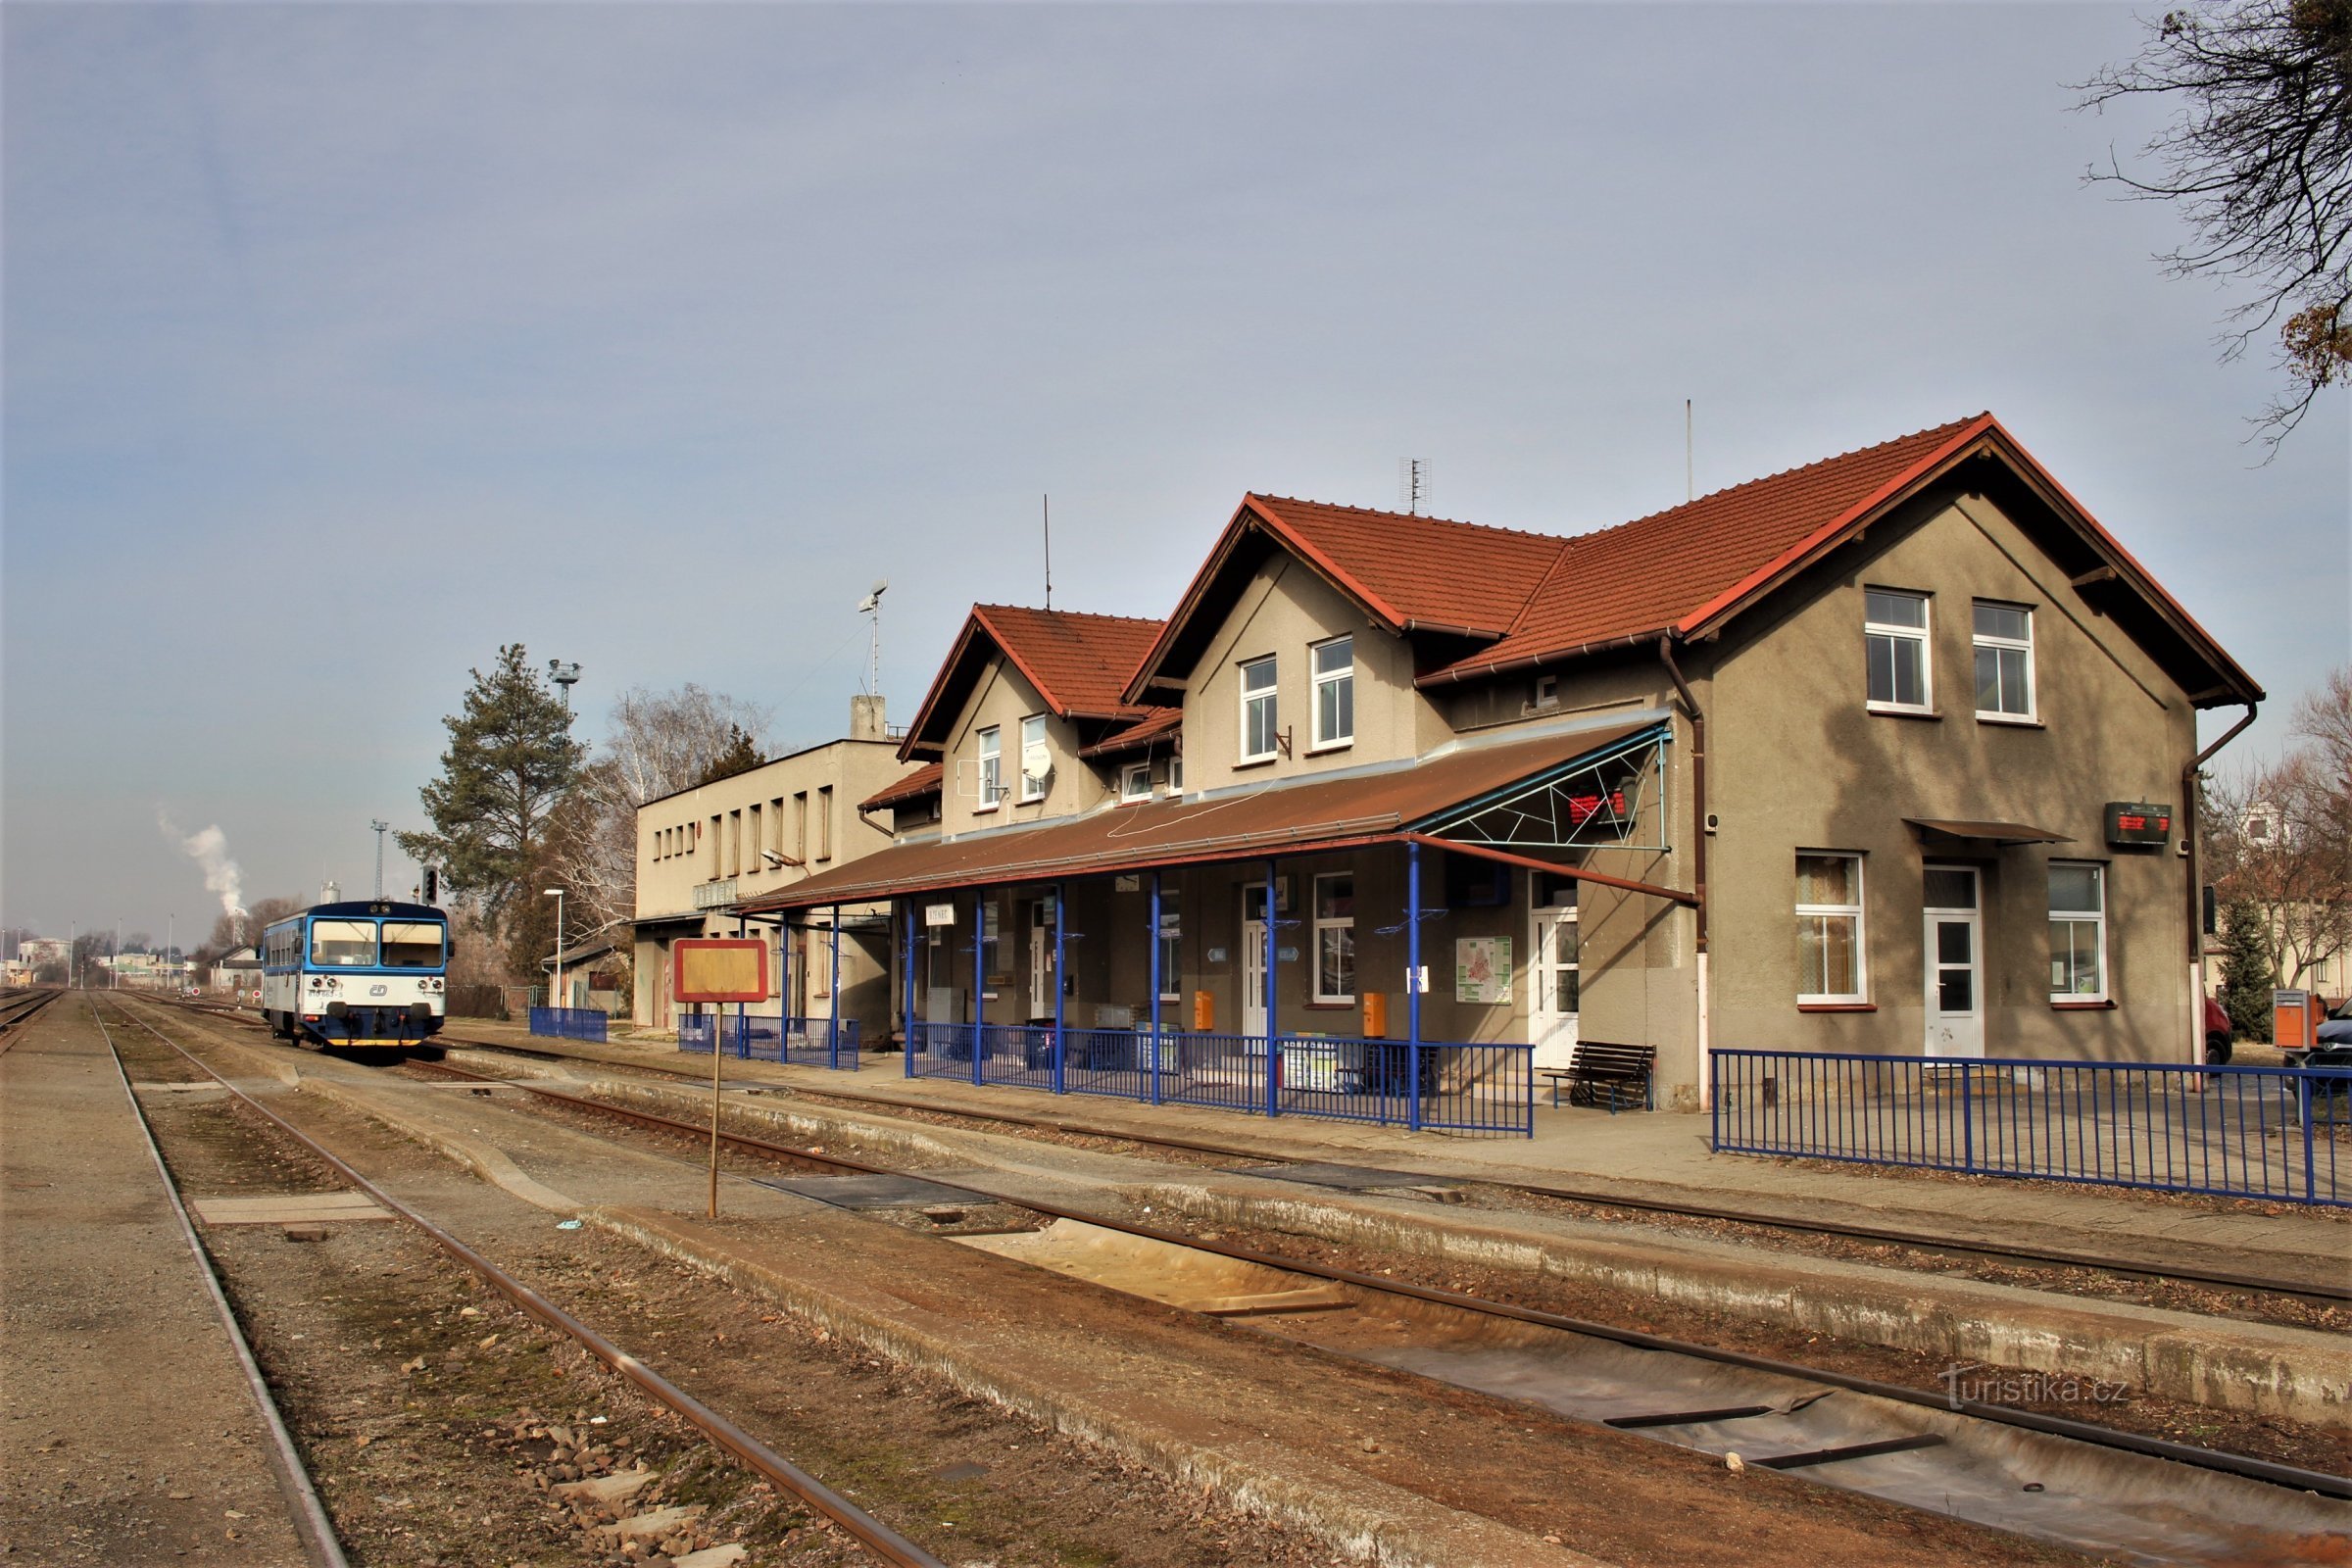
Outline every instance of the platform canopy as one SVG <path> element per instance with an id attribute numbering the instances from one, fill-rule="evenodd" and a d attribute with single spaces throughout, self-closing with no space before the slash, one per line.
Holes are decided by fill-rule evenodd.
<path id="1" fill-rule="evenodd" d="M 730 912 L 750 916 L 949 890 L 1317 853 L 1436 834 L 1459 835 L 1468 854 L 1492 844 L 1559 850 L 1624 847 L 1625 809 L 1615 809 L 1634 772 L 1655 777 L 1654 756 L 1669 736 L 1665 722 L 1643 722 L 1454 749 L 1396 769 L 1223 791 L 1204 798 L 1109 806 L 1083 815 L 895 846 L 809 880 L 734 905 Z M 1587 840 L 1515 836 L 1492 829 L 1497 815 L 1511 823 L 1554 822 L 1565 832 L 1593 828 Z"/>

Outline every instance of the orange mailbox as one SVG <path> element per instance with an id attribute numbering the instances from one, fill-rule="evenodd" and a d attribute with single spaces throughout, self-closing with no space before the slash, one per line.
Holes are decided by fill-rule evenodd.
<path id="1" fill-rule="evenodd" d="M 1385 1037 L 1387 1033 L 1387 1000 L 1385 992 L 1369 992 L 1363 998 L 1363 1032 L 1366 1038 L 1377 1039 Z"/>
<path id="2" fill-rule="evenodd" d="M 2303 990 L 2276 989 L 2274 993 L 2274 1044 L 2283 1050 L 2303 1050 L 2315 1046 L 2321 1009 L 2317 999 L 2312 993 Z"/>
<path id="3" fill-rule="evenodd" d="M 1192 1029 L 1197 1032 L 1213 1032 L 1215 1027 L 1213 998 L 1208 990 L 1199 990 L 1194 993 Z"/>

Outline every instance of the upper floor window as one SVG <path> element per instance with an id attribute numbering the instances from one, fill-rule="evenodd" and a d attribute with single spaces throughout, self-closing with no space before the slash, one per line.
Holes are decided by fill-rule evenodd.
<path id="1" fill-rule="evenodd" d="M 1241 759 L 1244 762 L 1273 759 L 1277 750 L 1277 660 L 1271 656 L 1240 665 L 1240 684 L 1242 712 Z"/>
<path id="2" fill-rule="evenodd" d="M 2053 1002 L 2103 1001 L 2107 995 L 2104 968 L 2104 866 L 2094 864 L 2051 861 L 2049 868 L 2050 995 Z"/>
<path id="3" fill-rule="evenodd" d="M 1183 792 L 1183 760 L 1180 753 L 1170 757 L 1167 768 L 1167 782 L 1171 794 L 1180 798 Z"/>
<path id="4" fill-rule="evenodd" d="M 1311 650 L 1313 685 L 1314 748 L 1349 745 L 1353 734 L 1353 671 L 1351 636 L 1345 636 L 1313 646 Z"/>
<path id="5" fill-rule="evenodd" d="M 995 810 L 1003 792 L 1001 785 L 1001 730 L 996 725 L 977 731 L 977 811 Z"/>
<path id="6" fill-rule="evenodd" d="M 1796 905 L 1800 1004 L 1858 1004 L 1866 1001 L 1866 984 L 1861 857 L 1847 854 L 1799 854 L 1796 858 Z"/>
<path id="7" fill-rule="evenodd" d="M 1321 1003 L 1351 1002 L 1355 999 L 1354 972 L 1353 878 L 1351 874 L 1317 875 L 1314 886 L 1315 901 L 1314 923 L 1315 942 L 1314 986 L 1315 1000 Z"/>
<path id="8" fill-rule="evenodd" d="M 1929 644 L 1929 600 L 1924 594 L 1872 589 L 1865 591 L 1869 704 L 1874 708 L 1919 711 L 1931 710 L 1932 688 Z"/>
<path id="9" fill-rule="evenodd" d="M 1152 795 L 1150 763 L 1146 762 L 1126 764 L 1121 773 L 1120 798 L 1126 802 L 1148 801 Z"/>
<path id="10" fill-rule="evenodd" d="M 1052 769 L 1047 744 L 1047 721 L 1044 714 L 1023 717 L 1020 728 L 1020 788 L 1018 798 L 1021 803 L 1032 803 L 1045 799 L 1048 778 Z"/>
<path id="11" fill-rule="evenodd" d="M 1974 604 L 1974 650 L 1978 714 L 1982 718 L 2031 720 L 2034 715 L 2032 612 L 2026 608 L 1979 601 Z"/>
<path id="12" fill-rule="evenodd" d="M 820 860 L 829 860 L 833 854 L 833 818 L 834 787 L 826 784 L 818 789 L 818 850 L 816 858 Z"/>

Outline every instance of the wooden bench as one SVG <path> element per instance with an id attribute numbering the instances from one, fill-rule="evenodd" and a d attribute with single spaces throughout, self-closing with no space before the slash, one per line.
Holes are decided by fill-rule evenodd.
<path id="1" fill-rule="evenodd" d="M 1550 1080 L 1553 1107 L 1559 1106 L 1562 1083 L 1567 1084 L 1570 1105 L 1599 1104 L 1599 1093 L 1605 1088 L 1610 1114 L 1618 1111 L 1621 1090 L 1628 1104 L 1638 1084 L 1642 1109 L 1653 1110 L 1652 1071 L 1657 1048 L 1588 1040 L 1577 1043 L 1568 1067 L 1540 1069 L 1541 1075 Z"/>

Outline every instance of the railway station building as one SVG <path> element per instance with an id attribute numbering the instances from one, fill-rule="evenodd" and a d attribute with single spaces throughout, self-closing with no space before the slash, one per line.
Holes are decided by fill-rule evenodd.
<path id="1" fill-rule="evenodd" d="M 745 928 L 733 906 L 777 894 L 891 846 L 899 834 L 863 803 L 925 767 L 900 760 L 900 744 L 888 731 L 882 697 L 854 697 L 849 735 L 648 803 L 638 808 L 632 1015 L 641 1028 L 676 1029 L 680 1010 L 670 998 L 670 946 L 679 937 L 735 936 Z M 769 922 L 779 939 L 769 967 L 771 998 L 752 1011 L 764 1018 L 858 1019 L 863 1038 L 875 1038 L 890 1025 L 887 907 L 844 903 L 788 922 Z"/>
<path id="2" fill-rule="evenodd" d="M 1163 621 L 979 605 L 968 615 L 906 733 L 868 765 L 859 853 L 710 902 L 732 920 L 866 922 L 891 1032 L 918 1071 L 1206 1103 L 1477 1125 L 1479 1090 L 1604 1047 L 1646 1053 L 1660 1107 L 1702 1104 L 1711 1051 L 1740 1046 L 1911 1056 L 2191 1061 L 2198 1049 L 2201 947 L 2193 809 L 2199 710 L 2260 701 L 2253 681 L 1989 414 L 1758 479 L 1613 528 L 1558 535 L 1246 494 Z M 721 835 L 737 808 L 698 799 L 663 809 Z M 727 780 L 747 802 L 778 789 Z"/>

